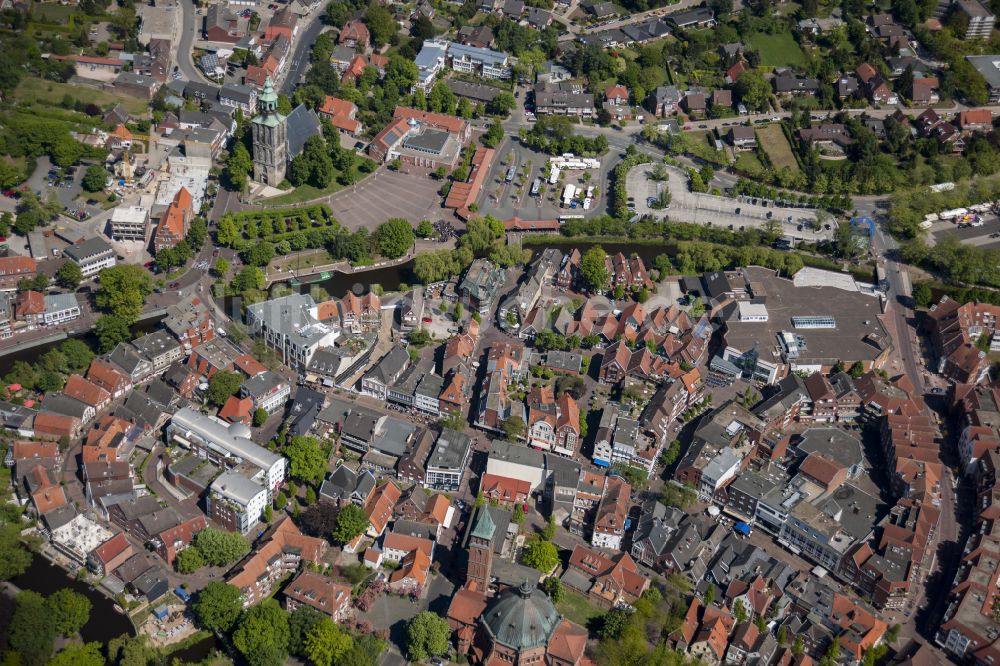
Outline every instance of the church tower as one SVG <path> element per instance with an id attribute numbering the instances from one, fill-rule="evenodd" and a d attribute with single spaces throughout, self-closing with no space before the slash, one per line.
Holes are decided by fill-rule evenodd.
<path id="1" fill-rule="evenodd" d="M 484 595 L 488 592 L 491 579 L 494 545 L 493 541 L 496 528 L 488 507 L 484 506 L 479 509 L 479 515 L 468 542 L 468 567 L 466 579 L 467 584 L 475 582 L 477 591 Z"/>
<path id="2" fill-rule="evenodd" d="M 268 75 L 261 93 L 258 97 L 258 115 L 253 118 L 252 125 L 254 180 L 267 185 L 276 186 L 283 181 L 285 176 L 287 148 L 287 128 L 286 117 L 277 112 L 278 96 L 273 87 L 272 81 Z"/>

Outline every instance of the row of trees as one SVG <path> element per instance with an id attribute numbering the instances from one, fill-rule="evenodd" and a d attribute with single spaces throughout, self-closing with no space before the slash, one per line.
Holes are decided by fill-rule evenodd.
<path id="1" fill-rule="evenodd" d="M 206 528 L 196 534 L 190 546 L 179 553 L 175 562 L 177 570 L 182 573 L 191 573 L 206 565 L 213 566 L 225 566 L 236 562 L 248 553 L 250 549 L 250 545 L 247 539 L 240 533 L 221 530 L 213 528 Z"/>
<path id="2" fill-rule="evenodd" d="M 25 666 L 41 666 L 45 664 L 104 664 L 103 657 L 98 663 L 87 658 L 99 650 L 100 645 L 96 643 L 81 647 L 71 647 L 50 661 L 57 639 L 76 635 L 90 618 L 91 602 L 84 596 L 66 587 L 47 597 L 33 591 L 22 591 L 17 595 L 8 633 L 8 644 L 11 650 L 20 657 L 19 663 Z"/>
<path id="3" fill-rule="evenodd" d="M 307 606 L 301 606 L 291 613 L 286 613 L 275 599 L 268 599 L 243 610 L 241 591 L 231 585 L 213 580 L 197 596 L 192 605 L 192 609 L 200 626 L 211 631 L 230 635 L 233 644 L 250 666 L 280 666 L 290 654 L 317 666 L 373 666 L 385 647 L 382 641 L 372 636 L 358 636 L 352 634 L 325 615 Z"/>
<path id="4" fill-rule="evenodd" d="M 609 147 L 607 139 L 602 133 L 592 138 L 573 133 L 573 123 L 569 117 L 560 115 L 546 115 L 539 117 L 529 131 L 522 130 L 521 139 L 528 146 L 541 152 L 556 155 L 567 153 L 572 153 L 579 156 L 600 156 L 605 154 Z"/>
<path id="5" fill-rule="evenodd" d="M 62 388 L 68 375 L 85 372 L 94 356 L 93 351 L 80 339 L 66 339 L 56 348 L 50 350 L 38 357 L 31 363 L 24 361 L 15 361 L 11 369 L 4 377 L 5 385 L 19 384 L 30 392 L 36 390 L 44 392 L 58 391 Z M 20 399 L 15 396 L 14 400 Z"/>

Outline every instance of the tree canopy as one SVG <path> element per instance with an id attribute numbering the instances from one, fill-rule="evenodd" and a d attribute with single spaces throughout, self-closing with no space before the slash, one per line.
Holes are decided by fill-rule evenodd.
<path id="1" fill-rule="evenodd" d="M 410 659 L 414 661 L 423 661 L 431 657 L 445 654 L 449 650 L 451 630 L 447 622 L 437 614 L 429 611 L 424 611 L 411 618 L 406 624 L 407 646 L 407 652 Z"/>
<path id="2" fill-rule="evenodd" d="M 292 477 L 310 483 L 317 483 L 324 477 L 327 470 L 327 451 L 321 441 L 314 437 L 308 436 L 294 436 L 289 444 L 285 446 L 282 452 L 290 461 L 289 472 Z"/>
<path id="3" fill-rule="evenodd" d="M 348 504 L 341 509 L 337 516 L 335 526 L 332 533 L 332 537 L 337 543 L 346 544 L 365 532 L 370 525 L 370 521 L 362 508 L 354 504 Z"/>
<path id="4" fill-rule="evenodd" d="M 195 616 L 201 626 L 209 631 L 218 632 L 228 632 L 236 623 L 242 611 L 242 600 L 240 590 L 234 586 L 220 581 L 210 581 L 197 595 L 192 605 Z"/>
<path id="5" fill-rule="evenodd" d="M 239 390 L 243 382 L 243 376 L 239 373 L 235 372 L 219 371 L 212 375 L 209 380 L 208 397 L 211 402 L 219 406 L 224 405 L 228 398 L 236 394 Z"/>
<path id="6" fill-rule="evenodd" d="M 136 321 L 142 312 L 146 298 L 154 291 L 150 274 L 140 266 L 129 264 L 119 264 L 99 271 L 99 279 L 100 287 L 95 296 L 95 303 L 105 311 L 119 317 L 130 325 Z"/>
<path id="7" fill-rule="evenodd" d="M 380 254 L 390 259 L 395 259 L 403 256 L 410 250 L 414 243 L 414 234 L 409 222 L 403 218 L 391 218 L 379 226 L 376 231 L 376 237 Z"/>
<path id="8" fill-rule="evenodd" d="M 232 637 L 233 643 L 251 666 L 280 666 L 287 659 L 290 635 L 288 616 L 276 600 L 269 598 L 251 607 L 243 614 Z"/>
<path id="9" fill-rule="evenodd" d="M 581 259 L 580 270 L 581 277 L 588 288 L 593 291 L 601 291 L 606 288 L 609 278 L 609 274 L 606 263 L 606 252 L 599 246 L 595 246 L 586 251 Z"/>
<path id="10" fill-rule="evenodd" d="M 249 552 L 250 544 L 242 534 L 211 528 L 206 528 L 195 535 L 193 543 L 208 564 L 218 566 L 223 566 L 237 561 Z"/>
<path id="11" fill-rule="evenodd" d="M 552 571 L 559 563 L 558 549 L 552 542 L 544 540 L 532 541 L 525 545 L 523 552 L 523 560 L 525 564 L 545 573 Z"/>

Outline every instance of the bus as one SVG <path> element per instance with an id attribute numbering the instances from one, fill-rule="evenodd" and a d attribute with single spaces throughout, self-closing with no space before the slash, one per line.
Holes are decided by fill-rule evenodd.
<path id="1" fill-rule="evenodd" d="M 539 194 L 542 180 L 540 178 L 536 178 L 533 182 L 530 192 L 530 196 L 536 196 Z"/>

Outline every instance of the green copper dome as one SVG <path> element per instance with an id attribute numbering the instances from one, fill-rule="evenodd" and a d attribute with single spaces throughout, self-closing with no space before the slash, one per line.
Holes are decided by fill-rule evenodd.
<path id="1" fill-rule="evenodd" d="M 496 526 L 490 514 L 488 507 L 484 506 L 479 509 L 479 516 L 472 532 L 473 537 L 479 538 L 492 541 Z"/>
<path id="2" fill-rule="evenodd" d="M 561 621 L 562 617 L 546 594 L 538 589 L 530 581 L 525 581 L 518 590 L 508 589 L 495 599 L 482 617 L 483 624 L 493 641 L 511 649 L 522 650 L 546 646 Z"/>
<path id="3" fill-rule="evenodd" d="M 257 103 L 258 115 L 252 120 L 255 124 L 275 127 L 284 121 L 285 117 L 278 113 L 277 109 L 278 99 L 278 95 L 274 88 L 270 76 L 268 76 L 265 81 L 264 87 L 258 96 Z"/>

